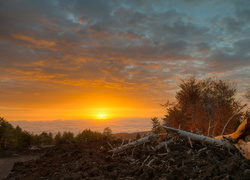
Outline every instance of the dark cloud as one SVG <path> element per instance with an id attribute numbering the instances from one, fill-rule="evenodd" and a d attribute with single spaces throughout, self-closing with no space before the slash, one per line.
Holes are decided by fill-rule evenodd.
<path id="1" fill-rule="evenodd" d="M 61 86 L 74 86 L 87 88 L 92 87 L 97 88 L 101 87 L 123 89 L 145 89 L 144 93 L 164 94 L 167 88 L 172 90 L 176 77 L 183 77 L 194 75 L 206 77 L 218 72 L 221 77 L 228 77 L 229 72 L 236 80 L 238 70 L 250 66 L 249 55 L 250 42 L 249 37 L 250 4 L 248 0 L 233 1 L 212 1 L 208 2 L 195 0 L 189 1 L 172 1 L 160 0 L 156 2 L 149 0 L 128 0 L 124 1 L 116 0 L 107 1 L 103 0 L 89 1 L 85 0 L 75 0 L 71 1 L 63 0 L 39 0 L 35 2 L 31 0 L 7 1 L 0 1 L 0 44 L 1 62 L 0 71 L 2 87 L 19 86 L 26 82 L 25 86 L 30 86 L 48 83 L 48 87 Z M 250 73 L 246 71 L 246 76 Z"/>

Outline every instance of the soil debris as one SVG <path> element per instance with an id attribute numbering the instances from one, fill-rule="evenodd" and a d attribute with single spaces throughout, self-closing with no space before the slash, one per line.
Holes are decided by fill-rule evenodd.
<path id="1" fill-rule="evenodd" d="M 124 142 L 121 140 L 110 140 L 108 145 L 107 141 L 97 141 L 85 143 L 67 143 L 58 145 L 50 149 L 39 158 L 26 162 L 19 162 L 15 163 L 11 173 L 5 180 L 35 180 L 33 179 L 42 180 L 48 179 L 53 180 L 64 180 L 71 179 L 75 180 L 84 179 L 163 179 L 171 180 L 182 179 L 204 179 L 215 180 L 238 179 L 243 180 L 249 179 L 250 173 L 250 160 L 245 159 L 238 151 L 234 151 L 211 145 L 204 145 L 193 141 L 191 146 L 188 140 L 179 138 L 159 149 L 154 148 L 158 145 L 157 141 L 144 144 L 117 154 L 110 153 L 111 147 L 118 147 Z"/>

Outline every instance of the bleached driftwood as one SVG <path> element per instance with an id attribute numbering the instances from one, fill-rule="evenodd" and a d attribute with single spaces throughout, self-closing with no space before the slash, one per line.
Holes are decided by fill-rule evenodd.
<path id="1" fill-rule="evenodd" d="M 218 139 L 212 138 L 206 136 L 200 135 L 185 131 L 178 129 L 171 128 L 166 126 L 163 126 L 164 129 L 170 133 L 175 134 L 182 137 L 189 139 L 189 137 L 192 141 L 196 141 L 213 145 L 216 145 L 225 147 L 229 149 L 236 149 L 234 145 L 233 145 L 229 142 L 226 141 L 222 139 Z"/>
<path id="2" fill-rule="evenodd" d="M 114 153 L 118 153 L 130 148 L 146 143 L 150 142 L 151 141 L 155 141 L 160 135 L 164 135 L 162 134 L 155 134 L 157 135 L 153 135 L 142 138 L 135 141 L 133 141 L 129 143 L 119 147 L 115 148 L 113 148 L 110 152 Z"/>

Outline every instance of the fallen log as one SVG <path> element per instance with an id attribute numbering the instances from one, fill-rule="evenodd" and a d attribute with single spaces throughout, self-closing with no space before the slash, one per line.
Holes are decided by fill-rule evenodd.
<path id="1" fill-rule="evenodd" d="M 172 134 L 175 134 L 181 137 L 189 139 L 189 138 L 193 141 L 197 141 L 202 143 L 206 143 L 208 144 L 222 146 L 232 150 L 236 149 L 234 145 L 229 142 L 226 141 L 222 139 L 218 139 L 212 138 L 206 136 L 200 135 L 185 131 L 178 129 L 171 128 L 166 126 L 163 126 L 164 129 L 168 132 Z"/>
<path id="2" fill-rule="evenodd" d="M 164 135 L 166 134 L 156 134 L 154 135 L 148 136 L 129 143 L 119 147 L 115 148 L 114 148 L 111 150 L 109 151 L 115 154 L 116 153 L 118 153 L 126 150 L 127 149 L 137 146 L 142 144 L 147 143 L 151 141 L 156 141 L 159 136 Z"/>

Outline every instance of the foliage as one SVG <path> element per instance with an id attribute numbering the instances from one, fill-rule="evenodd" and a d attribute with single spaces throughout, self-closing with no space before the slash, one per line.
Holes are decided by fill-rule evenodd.
<path id="1" fill-rule="evenodd" d="M 176 94 L 177 103 L 167 103 L 163 105 L 167 112 L 167 113 L 163 119 L 166 125 L 171 126 L 175 128 L 180 128 L 191 131 L 197 132 L 201 132 L 206 135 L 219 135 L 227 121 L 237 110 L 239 108 L 240 104 L 234 97 L 236 93 L 236 88 L 233 84 L 228 81 L 211 78 L 204 80 L 198 80 L 194 77 L 185 80 L 181 80 L 181 83 L 179 84 L 180 90 Z M 241 114 L 240 112 L 237 116 L 235 116 L 228 126 L 226 134 L 230 133 L 234 130 L 236 122 Z"/>
<path id="2" fill-rule="evenodd" d="M 53 137 L 52 133 L 42 132 L 39 136 L 39 140 L 42 146 L 49 145 L 51 145 L 53 142 Z"/>
<path id="3" fill-rule="evenodd" d="M 19 148 L 29 147 L 31 144 L 31 134 L 26 131 L 24 131 L 18 126 L 15 128 L 2 117 L 0 117 L 0 149 L 21 149 Z"/>
<path id="4" fill-rule="evenodd" d="M 151 117 L 152 129 L 151 131 L 155 134 L 159 134 L 160 133 L 162 129 L 159 119 L 156 117 L 152 118 Z"/>
<path id="5" fill-rule="evenodd" d="M 102 133 L 98 132 L 91 131 L 90 129 L 87 129 L 83 131 L 76 136 L 76 141 L 86 142 L 98 140 L 103 139 L 104 137 Z"/>

